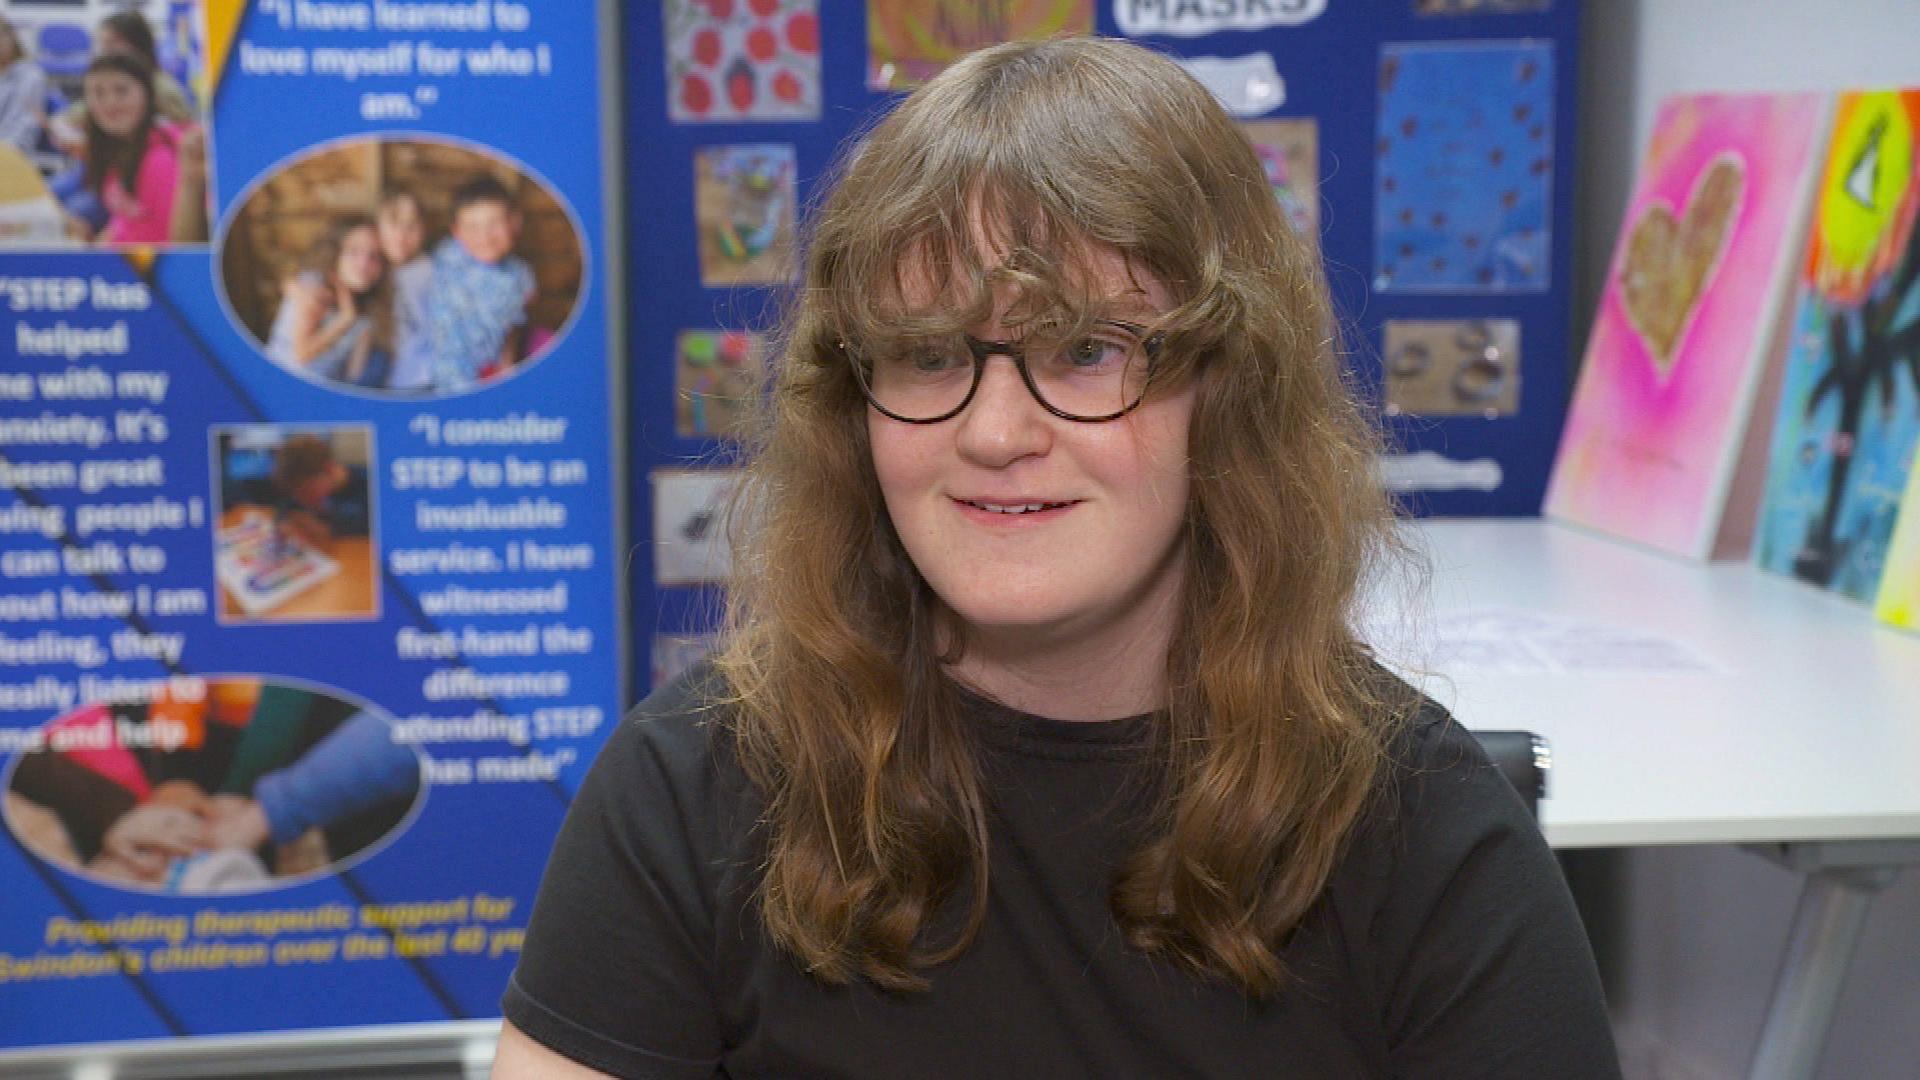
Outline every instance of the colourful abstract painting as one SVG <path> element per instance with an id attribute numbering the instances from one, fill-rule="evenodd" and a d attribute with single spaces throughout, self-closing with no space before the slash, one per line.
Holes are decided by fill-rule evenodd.
<path id="1" fill-rule="evenodd" d="M 1276 199 L 1289 221 L 1301 235 L 1318 240 L 1318 151 L 1317 122 L 1310 117 L 1243 122 L 1241 126 L 1254 147 Z"/>
<path id="2" fill-rule="evenodd" d="M 1380 101 L 1376 134 L 1374 289 L 1381 292 L 1535 292 L 1550 286 L 1554 72 L 1552 47 L 1549 42 L 1527 40 L 1386 45 L 1379 66 Z"/>
<path id="3" fill-rule="evenodd" d="M 675 380 L 675 432 L 682 437 L 736 437 L 741 434 L 751 408 L 762 362 L 763 342 L 760 335 L 736 331 L 682 330 L 676 341 Z"/>
<path id="4" fill-rule="evenodd" d="M 793 234 L 797 195 L 795 149 L 789 144 L 742 144 L 701 148 L 695 155 L 695 209 L 701 282 L 709 287 L 754 284 L 779 284 L 791 281 L 795 274 Z"/>
<path id="5" fill-rule="evenodd" d="M 1762 566 L 1870 603 L 1875 602 L 1920 437 L 1920 247 L 1915 241 L 1914 216 L 1920 201 L 1920 178 L 1916 177 L 1915 134 L 1920 128 L 1920 90 L 1842 94 L 1815 202 L 1815 213 L 1768 463 L 1767 484 L 1755 554 Z"/>
<path id="6" fill-rule="evenodd" d="M 867 0 L 869 46 L 868 85 L 874 90 L 904 90 L 920 85 L 967 53 L 1000 42 L 1092 33 L 1094 27 L 1093 0 Z"/>
<path id="7" fill-rule="evenodd" d="M 1827 103 L 1822 94 L 1685 96 L 1663 101 L 1618 237 L 1546 498 L 1546 514 L 1700 559 L 1712 551 L 1765 363 L 1769 337 L 1788 301 L 1808 209 L 1808 189 L 1819 160 Z"/>
<path id="8" fill-rule="evenodd" d="M 677 123 L 730 122 L 745 120 L 816 120 L 820 115 L 820 45 L 816 0 L 666 0 L 664 7 L 669 120 Z"/>

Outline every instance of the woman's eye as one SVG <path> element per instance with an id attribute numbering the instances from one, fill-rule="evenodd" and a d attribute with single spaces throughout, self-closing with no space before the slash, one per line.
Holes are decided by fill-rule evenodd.
<path id="1" fill-rule="evenodd" d="M 1108 338 L 1095 336 L 1082 339 L 1068 348 L 1065 355 L 1069 365 L 1077 369 L 1102 369 L 1124 363 L 1130 350 L 1129 343 Z"/>

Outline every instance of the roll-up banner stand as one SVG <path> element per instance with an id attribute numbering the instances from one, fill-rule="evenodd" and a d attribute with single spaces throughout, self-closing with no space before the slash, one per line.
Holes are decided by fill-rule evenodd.
<path id="1" fill-rule="evenodd" d="M 625 701 L 620 326 L 614 7 L 510 0 L 0 1 L 41 107 L 21 139 L 0 141 L 0 784 L 0 1074 L 22 1075 L 78 1061 L 340 1059 L 491 1031 L 549 845 L 581 776 Z"/>

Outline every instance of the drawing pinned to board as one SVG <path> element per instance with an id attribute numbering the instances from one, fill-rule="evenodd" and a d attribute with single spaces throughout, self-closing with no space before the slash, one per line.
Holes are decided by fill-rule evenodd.
<path id="1" fill-rule="evenodd" d="M 681 330 L 676 342 L 675 407 L 676 433 L 683 437 L 737 437 L 753 402 L 762 347 L 761 336 L 743 332 Z"/>
<path id="2" fill-rule="evenodd" d="M 1289 221 L 1301 235 L 1318 240 L 1318 175 L 1317 123 L 1312 117 L 1242 122 L 1241 127 L 1251 141 L 1275 196 Z"/>
<path id="3" fill-rule="evenodd" d="M 1771 450 L 1756 556 L 1762 567 L 1874 603 L 1920 439 L 1920 249 L 1914 226 L 1920 195 L 1914 136 L 1920 128 L 1920 90 L 1842 94 L 1815 204 L 1811 250 L 1802 279 Z"/>
<path id="4" fill-rule="evenodd" d="M 1380 108 L 1376 132 L 1374 288 L 1382 292 L 1538 292 L 1550 287 L 1554 72 L 1552 45 L 1543 41 L 1486 41 L 1437 44 L 1392 44 L 1383 46 L 1379 69 Z"/>
<path id="5" fill-rule="evenodd" d="M 654 576 L 657 587 L 724 583 L 731 569 L 730 548 L 727 538 L 726 514 L 733 487 L 739 474 L 735 469 L 655 469 L 651 475 L 654 505 Z"/>
<path id="6" fill-rule="evenodd" d="M 867 84 L 874 90 L 906 90 L 920 85 L 969 52 L 1004 41 L 1041 39 L 1093 33 L 1093 0 L 867 0 L 869 50 Z"/>
<path id="7" fill-rule="evenodd" d="M 1387 320 L 1384 330 L 1385 408 L 1388 415 L 1481 416 L 1490 419 L 1511 415 L 1518 409 L 1520 372 L 1520 324 L 1514 319 Z"/>
<path id="8" fill-rule="evenodd" d="M 1827 100 L 1823 95 L 1693 95 L 1663 101 L 1621 227 L 1547 493 L 1546 514 L 1694 558 L 1741 551 L 1750 525 L 1762 454 L 1742 452 L 1757 403 L 1763 401 L 1771 347 L 1788 301 L 1821 144 Z"/>
<path id="9" fill-rule="evenodd" d="M 667 0 L 664 4 L 668 114 L 674 123 L 727 122 L 746 120 L 812 120 L 820 117 L 820 60 L 819 25 L 816 0 L 751 0 L 738 4 L 699 0 Z"/>
<path id="10" fill-rule="evenodd" d="M 794 147 L 782 144 L 745 144 L 702 148 L 695 155 L 695 208 L 702 285 L 780 284 L 791 281 L 795 274 L 792 239 L 796 199 L 796 168 Z"/>

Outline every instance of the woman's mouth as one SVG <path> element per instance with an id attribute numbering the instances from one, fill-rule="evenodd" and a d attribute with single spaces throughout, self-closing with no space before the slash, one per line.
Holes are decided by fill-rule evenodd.
<path id="1" fill-rule="evenodd" d="M 954 498 L 962 506 L 985 513 L 1004 516 L 1022 516 L 1064 509 L 1076 504 L 1079 500 L 1052 501 L 1035 499 L 1029 500 L 996 500 L 969 498 Z"/>

